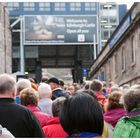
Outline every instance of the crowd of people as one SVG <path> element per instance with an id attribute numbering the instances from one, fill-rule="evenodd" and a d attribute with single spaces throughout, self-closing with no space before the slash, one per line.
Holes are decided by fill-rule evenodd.
<path id="1" fill-rule="evenodd" d="M 7 74 L 1 74 L 0 77 L 0 138 L 6 137 L 7 138 L 64 138 L 139 138 L 140 136 L 140 85 L 136 84 L 131 86 L 127 85 L 120 86 L 113 82 L 108 83 L 95 79 L 89 81 L 85 81 L 81 84 L 75 83 L 66 85 L 63 80 L 53 77 L 48 79 L 44 79 L 37 85 L 32 78 L 24 79 L 20 79 L 17 81 L 11 76 Z"/>

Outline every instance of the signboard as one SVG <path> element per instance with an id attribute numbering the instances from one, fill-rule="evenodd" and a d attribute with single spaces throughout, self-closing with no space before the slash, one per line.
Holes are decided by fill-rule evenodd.
<path id="1" fill-rule="evenodd" d="M 109 47 L 112 48 L 122 35 L 128 28 L 130 26 L 131 22 L 131 17 L 129 14 L 123 23 L 122 23 L 117 31 L 112 38 L 109 43 Z"/>
<path id="2" fill-rule="evenodd" d="M 28 16 L 24 16 L 24 44 L 27 45 L 37 45 L 48 44 L 52 45 L 57 44 L 55 45 L 66 44 L 90 44 L 94 42 L 94 34 L 96 37 L 95 43 L 97 43 L 97 16 L 93 15 L 47 15 L 26 15 Z"/>
<path id="3" fill-rule="evenodd" d="M 86 68 L 84 68 L 83 67 L 82 72 L 83 77 L 87 77 L 87 75 L 88 73 Z"/>

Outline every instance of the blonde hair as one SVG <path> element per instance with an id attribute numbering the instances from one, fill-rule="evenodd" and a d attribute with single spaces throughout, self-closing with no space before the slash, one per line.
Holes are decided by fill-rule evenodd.
<path id="1" fill-rule="evenodd" d="M 38 105 L 39 95 L 38 97 L 38 92 L 32 88 L 26 88 L 24 89 L 20 92 L 20 94 L 21 104 L 25 106 L 32 105 L 38 106 L 36 105 Z"/>

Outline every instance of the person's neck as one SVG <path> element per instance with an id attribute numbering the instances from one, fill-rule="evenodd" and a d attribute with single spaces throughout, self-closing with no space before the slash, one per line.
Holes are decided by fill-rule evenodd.
<path id="1" fill-rule="evenodd" d="M 3 94 L 0 94 L 0 98 L 14 98 L 12 99 L 16 98 L 11 95 L 9 95 L 5 94 L 7 95 Z"/>

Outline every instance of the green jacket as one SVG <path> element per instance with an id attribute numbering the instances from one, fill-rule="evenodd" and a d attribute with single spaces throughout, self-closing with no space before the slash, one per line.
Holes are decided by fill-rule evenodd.
<path id="1" fill-rule="evenodd" d="M 116 138 L 140 138 L 140 114 L 134 117 L 127 117 L 127 116 L 120 119 L 115 128 L 113 133 L 113 137 Z"/>

